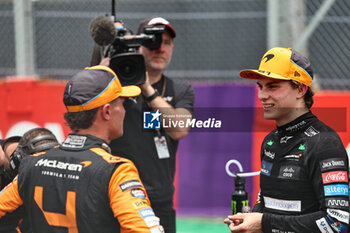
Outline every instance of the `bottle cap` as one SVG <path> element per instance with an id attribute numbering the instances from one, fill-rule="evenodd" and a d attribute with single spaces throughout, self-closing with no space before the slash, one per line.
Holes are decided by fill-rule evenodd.
<path id="1" fill-rule="evenodd" d="M 239 185 L 244 185 L 245 183 L 245 179 L 244 178 L 237 175 L 237 176 L 234 177 L 235 184 L 236 186 Z"/>

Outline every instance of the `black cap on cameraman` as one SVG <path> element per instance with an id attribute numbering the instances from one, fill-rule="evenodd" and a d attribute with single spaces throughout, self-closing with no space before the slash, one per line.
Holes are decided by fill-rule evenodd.
<path id="1" fill-rule="evenodd" d="M 137 34 L 139 34 L 143 33 L 146 26 L 164 25 L 169 32 L 172 38 L 175 38 L 176 36 L 176 32 L 170 23 L 165 19 L 161 17 L 153 17 L 151 18 L 145 19 L 140 22 L 137 32 Z"/>

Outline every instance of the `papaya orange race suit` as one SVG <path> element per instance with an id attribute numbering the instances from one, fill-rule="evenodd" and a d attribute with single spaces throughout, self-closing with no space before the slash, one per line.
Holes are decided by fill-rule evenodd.
<path id="1" fill-rule="evenodd" d="M 26 157 L 21 162 L 18 177 L 0 193 L 0 224 L 6 220 L 6 216 L 19 208 L 23 207 L 34 232 L 43 233 L 51 232 L 84 233 L 102 232 L 106 233 L 113 232 L 131 233 L 142 232 L 160 233 L 164 230 L 159 224 L 159 219 L 154 214 L 147 195 L 134 164 L 127 159 L 111 155 L 107 143 L 101 139 L 90 135 L 78 135 L 70 134 L 61 146 Z"/>

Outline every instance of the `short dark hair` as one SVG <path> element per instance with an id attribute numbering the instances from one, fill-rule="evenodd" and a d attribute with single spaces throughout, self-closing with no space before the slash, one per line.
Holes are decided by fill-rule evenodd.
<path id="1" fill-rule="evenodd" d="M 307 108 L 310 109 L 312 106 L 314 102 L 313 95 L 314 97 L 314 93 L 313 90 L 312 91 L 311 87 L 306 87 L 308 88 L 304 96 L 304 101 Z M 293 80 L 290 80 L 290 82 L 293 88 L 300 88 L 300 87 L 305 84 L 303 84 Z"/>
<path id="2" fill-rule="evenodd" d="M 24 133 L 18 144 L 18 152 L 22 155 L 31 154 L 37 152 L 44 151 L 51 148 L 56 145 L 58 145 L 58 142 L 54 134 L 49 130 L 45 128 L 41 128 L 37 127 L 39 128 L 34 128 Z M 52 137 L 39 137 L 45 135 L 50 136 Z M 48 145 L 44 147 L 40 147 L 40 145 L 45 145 L 43 144 Z"/>
<path id="3" fill-rule="evenodd" d="M 98 110 L 98 108 L 97 108 L 89 110 L 78 112 L 67 112 L 64 114 L 64 118 L 67 124 L 73 132 L 77 132 L 80 129 L 86 129 L 90 127 L 96 118 L 96 114 Z"/>

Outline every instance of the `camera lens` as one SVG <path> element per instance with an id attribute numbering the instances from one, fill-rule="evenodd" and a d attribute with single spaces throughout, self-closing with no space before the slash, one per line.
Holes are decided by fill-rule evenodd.
<path id="1" fill-rule="evenodd" d="M 110 63 L 110 68 L 115 71 L 120 81 L 123 86 L 128 85 L 139 85 L 144 83 L 146 78 L 145 73 L 145 66 L 144 59 L 142 55 L 137 53 L 123 53 L 119 54 L 116 54 L 118 55 L 112 57 Z"/>
<path id="2" fill-rule="evenodd" d="M 125 66 L 123 70 L 125 70 L 123 72 L 127 74 L 130 74 L 131 72 L 131 67 L 127 65 L 128 66 Z"/>
<path id="3" fill-rule="evenodd" d="M 121 63 L 119 69 L 119 75 L 128 79 L 133 79 L 137 72 L 135 65 L 130 62 L 130 60 L 126 60 L 122 62 Z"/>

